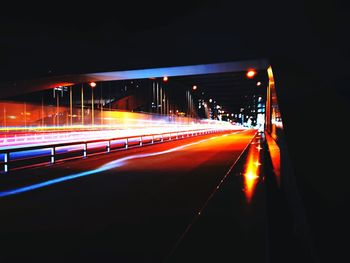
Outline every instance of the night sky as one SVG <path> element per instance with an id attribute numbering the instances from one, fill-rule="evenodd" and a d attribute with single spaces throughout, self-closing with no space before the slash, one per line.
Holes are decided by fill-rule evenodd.
<path id="1" fill-rule="evenodd" d="M 346 250 L 344 244 L 337 242 L 340 235 L 345 235 L 349 218 L 345 212 L 349 204 L 349 184 L 348 151 L 350 147 L 346 125 L 350 120 L 349 53 L 349 12 L 344 1 L 257 1 L 180 1 L 155 3 L 151 1 L 141 4 L 128 2 L 108 4 L 100 2 L 74 4 L 67 2 L 46 2 L 44 6 L 30 2 L 20 8 L 16 6 L 6 8 L 2 6 L 0 16 L 0 81 L 27 79 L 60 74 L 135 69 L 148 67 L 171 66 L 221 62 L 259 58 L 269 58 L 275 71 L 276 83 L 289 151 L 293 162 L 297 183 L 301 193 L 316 246 L 325 258 L 333 254 L 340 258 Z"/>
<path id="2" fill-rule="evenodd" d="M 185 64 L 219 62 L 261 57 L 286 60 L 316 74 L 321 74 L 331 71 L 332 75 L 342 76 L 346 71 L 346 57 L 349 53 L 348 47 L 350 43 L 346 35 L 348 18 L 345 7 L 339 2 L 333 1 L 328 4 L 299 1 L 293 1 L 293 4 L 267 1 L 207 1 L 178 1 L 161 3 L 149 1 L 142 4 L 127 1 L 110 4 L 74 4 L 67 2 L 47 2 L 43 4 L 28 3 L 21 7 L 2 8 L 0 19 L 0 32 L 1 80 L 12 80 L 54 74 L 135 68 L 154 66 L 181 65 Z"/>

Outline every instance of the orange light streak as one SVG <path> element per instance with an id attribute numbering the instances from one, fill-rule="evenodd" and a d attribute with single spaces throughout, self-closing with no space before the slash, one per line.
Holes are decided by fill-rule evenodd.
<path id="1" fill-rule="evenodd" d="M 229 130 L 237 130 L 242 129 L 242 127 L 225 122 L 213 120 L 201 120 L 179 116 L 172 116 L 171 119 L 166 116 L 144 113 L 108 110 L 103 110 L 103 116 L 100 112 L 96 112 L 94 125 L 90 122 L 85 122 L 87 125 L 81 125 L 80 115 L 78 107 L 73 107 L 72 115 L 68 107 L 51 107 L 47 105 L 40 105 L 33 103 L 28 103 L 8 101 L 0 101 L 0 143 L 0 147 L 17 147 L 21 145 L 32 145 L 54 143 L 62 143 L 74 141 L 89 140 L 95 140 L 149 134 L 153 134 L 204 129 Z M 63 120 L 57 125 L 57 115 Z M 75 116 L 70 123 L 69 116 Z M 87 113 L 87 117 L 91 119 Z"/>
<path id="2" fill-rule="evenodd" d="M 244 190 L 247 202 L 251 203 L 252 199 L 259 177 L 259 166 L 262 164 L 258 161 L 260 156 L 257 147 L 250 147 L 248 154 L 244 172 L 243 176 L 244 182 Z"/>
<path id="3" fill-rule="evenodd" d="M 256 75 L 256 71 L 254 70 L 249 70 L 246 74 L 246 75 L 248 78 L 252 78 Z"/>
<path id="4" fill-rule="evenodd" d="M 277 144 L 271 136 L 267 133 L 266 134 L 266 138 L 271 158 L 273 171 L 276 179 L 277 184 L 280 188 L 281 181 L 280 174 L 280 150 Z"/>

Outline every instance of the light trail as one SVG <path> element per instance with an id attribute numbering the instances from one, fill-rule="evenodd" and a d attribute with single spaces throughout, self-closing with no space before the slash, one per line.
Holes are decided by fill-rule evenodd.
<path id="1" fill-rule="evenodd" d="M 17 148 L 22 145 L 28 146 L 32 146 L 57 143 L 61 143 L 90 140 L 107 139 L 112 138 L 132 136 L 139 136 L 149 134 L 165 133 L 205 129 L 242 129 L 242 127 L 237 127 L 232 125 L 198 124 L 182 125 L 176 124 L 156 125 L 152 125 L 144 126 L 133 126 L 123 127 L 117 126 L 113 129 L 105 130 L 70 131 L 64 131 L 52 133 L 43 133 L 28 132 L 19 135 L 15 134 L 10 134 L 5 137 L 0 138 L 0 149 L 6 149 Z"/>
<path id="2" fill-rule="evenodd" d="M 65 126 L 59 127 L 30 127 L 20 131 L 20 127 L 11 127 L 15 130 L 5 133 L 0 133 L 0 150 L 9 150 L 20 149 L 21 151 L 9 154 L 12 160 L 24 157 L 38 157 L 42 155 L 48 154 L 50 150 L 48 148 L 55 144 L 59 144 L 99 140 L 105 140 L 114 139 L 112 145 L 116 142 L 118 138 L 122 138 L 136 136 L 143 136 L 149 134 L 171 133 L 191 131 L 206 129 L 227 130 L 235 130 L 242 129 L 242 127 L 233 125 L 227 122 L 223 122 L 210 120 L 201 120 L 197 123 L 181 121 L 173 122 L 168 122 L 162 115 L 160 120 L 151 120 L 149 115 L 145 114 L 126 112 L 112 112 L 121 123 L 107 126 L 73 126 L 69 127 Z M 80 146 L 70 146 L 58 147 L 57 153 L 73 151 L 82 148 L 81 144 Z M 25 147 L 43 147 L 43 150 L 26 150 Z M 92 143 L 89 149 L 98 147 L 98 143 Z M 0 161 L 4 161 L 4 154 L 0 154 Z M 52 129 L 58 129 L 54 133 Z M 131 142 L 135 139 L 130 139 Z"/>
<path id="3" fill-rule="evenodd" d="M 88 140 L 109 139 L 121 137 L 125 137 L 138 136 L 150 134 L 173 133 L 183 131 L 197 130 L 206 129 L 217 129 L 221 130 L 228 129 L 235 129 L 232 125 L 227 127 L 211 125 L 193 125 L 183 126 L 173 125 L 175 126 L 168 125 L 157 127 L 127 128 L 129 129 L 93 131 L 69 132 L 63 132 L 52 134 L 41 134 L 37 135 L 27 134 L 21 137 L 17 136 L 7 137 L 4 143 L 4 137 L 2 143 L 0 143 L 0 149 L 6 149 L 17 148 L 21 145 L 33 146 L 47 144 L 71 142 L 77 141 L 78 140 L 83 141 Z"/>
<path id="4" fill-rule="evenodd" d="M 125 157 L 112 161 L 99 167 L 99 168 L 88 171 L 78 173 L 65 176 L 59 178 L 53 179 L 39 183 L 26 186 L 10 190 L 2 191 L 0 193 L 0 197 L 10 196 L 26 192 L 45 187 L 59 183 L 71 180 L 82 177 L 99 173 L 119 167 L 124 165 L 126 161 L 134 159 L 144 158 L 161 155 L 173 152 L 195 145 L 208 141 L 212 139 L 212 137 L 206 139 L 176 147 L 163 151 L 145 154 L 138 154 Z M 221 136 L 215 136 L 216 138 L 223 137 Z"/>
<path id="5" fill-rule="evenodd" d="M 262 164 L 259 162 L 260 158 L 260 149 L 259 151 L 260 145 L 258 139 L 257 141 L 256 139 L 255 144 L 259 144 L 259 146 L 258 147 L 252 146 L 250 146 L 245 166 L 245 171 L 243 175 L 244 183 L 244 192 L 248 203 L 251 203 L 252 199 L 259 177 L 259 166 Z"/>
<path id="6" fill-rule="evenodd" d="M 175 116 L 169 116 L 146 113 L 104 110 L 101 116 L 97 116 L 93 122 L 82 125 L 78 119 L 71 123 L 68 121 L 70 117 L 67 115 L 70 110 L 66 107 L 60 107 L 53 110 L 52 107 L 44 106 L 31 103 L 26 103 L 26 108 L 22 103 L 11 101 L 0 101 L 0 108 L 4 108 L 4 118 L 0 120 L 0 149 L 6 147 L 26 145 L 34 145 L 45 143 L 61 143 L 79 140 L 97 140 L 103 138 L 110 138 L 130 136 L 136 136 L 148 133 L 174 132 L 182 130 L 194 129 L 236 129 L 243 127 L 236 127 L 227 122 L 207 119 L 196 119 L 187 117 Z M 60 118 L 67 120 L 59 125 L 55 121 L 58 113 L 63 114 L 67 118 Z M 92 123 L 99 123 L 99 125 L 92 125 Z"/>

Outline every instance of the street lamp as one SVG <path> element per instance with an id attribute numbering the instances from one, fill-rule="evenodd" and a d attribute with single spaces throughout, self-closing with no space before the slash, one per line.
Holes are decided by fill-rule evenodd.
<path id="1" fill-rule="evenodd" d="M 247 77 L 251 79 L 252 78 L 257 74 L 255 70 L 249 70 L 246 74 Z"/>
<path id="2" fill-rule="evenodd" d="M 192 89 L 195 90 L 197 89 L 197 86 L 195 85 L 193 85 Z"/>
<path id="3" fill-rule="evenodd" d="M 94 125 L 94 93 L 93 91 L 95 86 L 96 88 L 96 83 L 94 82 L 90 82 L 90 84 L 88 85 L 90 85 L 92 89 L 91 90 L 91 97 L 92 107 L 91 105 L 92 109 L 92 119 L 91 124 Z"/>

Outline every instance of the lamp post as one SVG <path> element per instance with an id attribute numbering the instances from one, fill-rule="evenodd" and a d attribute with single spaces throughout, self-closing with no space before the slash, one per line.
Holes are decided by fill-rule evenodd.
<path id="1" fill-rule="evenodd" d="M 101 88 L 100 93 L 100 113 L 101 125 L 103 125 L 103 95 L 102 86 L 102 82 L 100 88 Z"/>
<path id="2" fill-rule="evenodd" d="M 72 122 L 73 118 L 72 120 L 73 116 L 71 115 L 73 115 L 72 102 L 73 101 L 72 98 L 72 86 L 70 86 L 70 92 L 69 96 L 70 95 L 69 99 L 70 101 L 69 100 L 70 110 L 70 126 L 72 126 L 73 120 Z"/>
<path id="3" fill-rule="evenodd" d="M 92 105 L 91 106 L 92 112 L 91 117 L 92 115 L 91 124 L 92 125 L 94 125 L 94 87 L 96 87 L 96 83 L 94 82 L 90 82 L 91 90 L 91 101 Z"/>
<path id="4" fill-rule="evenodd" d="M 84 125 L 84 95 L 83 88 L 83 84 L 82 82 L 81 91 L 81 124 Z"/>

